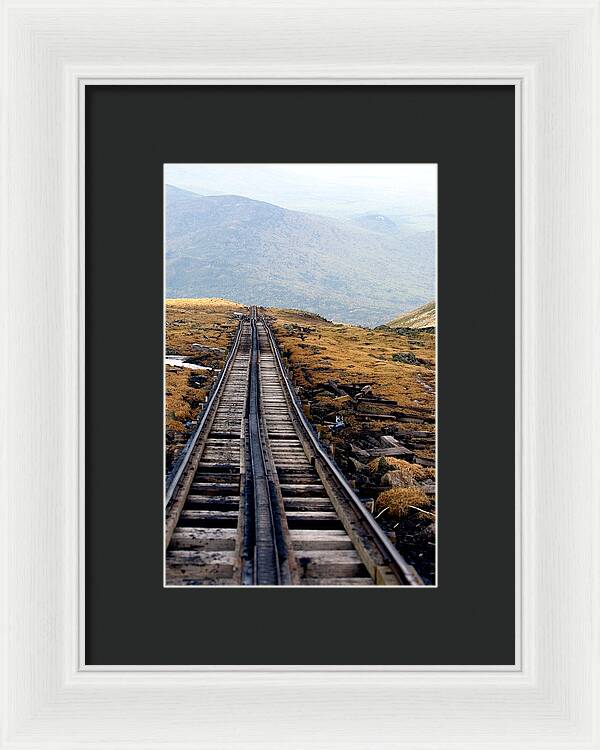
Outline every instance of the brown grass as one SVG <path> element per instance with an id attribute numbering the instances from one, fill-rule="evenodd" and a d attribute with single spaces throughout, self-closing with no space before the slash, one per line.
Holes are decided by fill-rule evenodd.
<path id="1" fill-rule="evenodd" d="M 199 354 L 190 346 L 195 343 L 213 347 L 226 347 L 229 343 L 231 336 L 237 325 L 237 321 L 233 316 L 233 312 L 244 312 L 247 308 L 235 302 L 214 298 L 201 298 L 197 299 L 169 299 L 165 300 L 166 322 L 166 353 L 197 358 Z"/>
<path id="2" fill-rule="evenodd" d="M 404 335 L 390 330 L 374 330 L 351 325 L 333 323 L 311 314 L 299 311 L 268 308 L 267 312 L 277 338 L 291 367 L 296 385 L 307 388 L 332 380 L 343 383 L 364 382 L 373 384 L 373 395 L 393 400 L 407 417 L 433 417 L 435 410 L 435 338 L 434 334 L 417 331 Z M 410 365 L 392 360 L 393 354 L 411 353 L 426 364 Z M 361 409 L 369 413 L 371 420 L 377 422 L 377 414 L 389 413 L 389 408 L 365 404 Z M 404 422 L 405 429 L 434 430 L 433 424 Z M 433 451 L 423 451 L 417 455 L 423 458 L 434 458 Z"/>
<path id="3" fill-rule="evenodd" d="M 395 487 L 380 493 L 375 502 L 375 514 L 385 514 L 387 520 L 392 521 L 399 521 L 408 515 L 414 510 L 409 506 L 420 507 L 432 513 L 434 508 L 433 504 L 427 497 L 423 491 L 417 487 Z M 424 518 L 430 519 L 434 518 L 427 513 L 417 514 Z"/>
<path id="4" fill-rule="evenodd" d="M 185 421 L 193 419 L 199 410 L 199 406 L 209 388 L 193 388 L 189 384 L 190 369 L 176 368 L 167 367 L 166 374 L 166 405 L 165 409 L 166 429 L 181 433 L 185 432 Z"/>
<path id="5" fill-rule="evenodd" d="M 409 484 L 413 485 L 417 482 L 435 478 L 435 470 L 429 467 L 425 467 L 393 457 L 383 457 L 369 462 L 369 468 L 372 473 L 384 475 L 389 472 L 399 472 L 409 477 L 413 481 Z"/>
<path id="6" fill-rule="evenodd" d="M 197 343 L 205 346 L 227 348 L 238 323 L 233 313 L 246 311 L 246 307 L 237 303 L 217 298 L 203 298 L 201 299 L 169 299 L 165 300 L 166 326 L 166 353 L 193 359 L 194 363 L 213 368 L 211 372 L 166 366 L 166 382 L 165 415 L 166 429 L 180 434 L 180 439 L 184 440 L 188 432 L 185 427 L 185 421 L 195 419 L 199 412 L 200 403 L 209 390 L 215 376 L 214 369 L 221 369 L 226 353 L 198 352 L 192 348 L 192 344 Z M 190 378 L 202 376 L 206 379 L 200 388 L 190 386 Z"/>

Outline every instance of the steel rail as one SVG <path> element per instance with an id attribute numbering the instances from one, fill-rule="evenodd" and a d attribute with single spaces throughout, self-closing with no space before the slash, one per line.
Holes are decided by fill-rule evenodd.
<path id="1" fill-rule="evenodd" d="M 260 421 L 262 406 L 259 395 L 259 381 L 260 377 L 258 355 L 258 337 L 256 325 L 256 313 L 253 307 L 251 314 L 251 336 L 250 383 L 247 406 L 248 410 L 248 426 L 250 459 L 252 478 L 251 488 L 254 512 L 254 582 L 258 585 L 277 585 L 281 583 L 280 566 L 276 536 L 276 527 L 273 513 L 272 502 L 261 435 Z"/>
<path id="2" fill-rule="evenodd" d="M 170 479 L 165 494 L 165 507 L 167 507 L 171 501 L 180 480 L 190 459 L 199 437 L 203 430 L 216 399 L 224 384 L 238 349 L 241 336 L 243 318 L 239 323 L 228 355 L 217 379 L 213 384 L 208 401 L 202 413 L 202 416 L 196 427 L 195 431 L 184 448 L 180 457 L 177 469 Z"/>
<path id="3" fill-rule="evenodd" d="M 264 316 L 260 318 L 264 324 L 275 359 L 285 387 L 296 415 L 306 434 L 315 452 L 333 475 L 362 521 L 368 528 L 373 535 L 380 551 L 400 580 L 411 586 L 424 586 L 422 579 L 395 548 L 385 533 L 364 506 L 335 463 L 322 447 L 303 411 L 289 376 L 282 361 L 280 353 L 272 331 Z"/>

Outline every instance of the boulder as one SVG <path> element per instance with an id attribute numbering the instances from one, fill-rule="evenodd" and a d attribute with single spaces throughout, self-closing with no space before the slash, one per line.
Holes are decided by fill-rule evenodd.
<path id="1" fill-rule="evenodd" d="M 384 486 L 395 487 L 412 487 L 416 485 L 412 472 L 406 469 L 397 469 L 385 473 L 382 478 L 382 483 Z"/>

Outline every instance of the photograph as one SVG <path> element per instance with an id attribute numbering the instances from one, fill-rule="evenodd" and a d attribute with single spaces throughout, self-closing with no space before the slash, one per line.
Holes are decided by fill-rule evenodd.
<path id="1" fill-rule="evenodd" d="M 0 750 L 600 750 L 600 576 L 598 490 L 600 483 L 600 303 L 600 0 L 443 0 L 316 3 L 311 0 L 216 2 L 4 0 L 1 202 L 4 403 L 2 409 L 2 614 Z"/>
<path id="2" fill-rule="evenodd" d="M 438 582 L 438 563 L 437 430 L 437 163 L 164 163 L 164 449 L 165 465 L 163 582 L 166 587 L 237 586 L 332 587 L 436 587 Z"/>

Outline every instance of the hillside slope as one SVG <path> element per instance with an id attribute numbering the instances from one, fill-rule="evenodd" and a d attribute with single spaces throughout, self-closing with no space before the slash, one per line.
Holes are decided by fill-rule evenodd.
<path id="1" fill-rule="evenodd" d="M 387 326 L 393 328 L 411 328 L 418 329 L 432 327 L 436 327 L 436 307 L 435 302 L 431 302 L 402 315 L 387 323 Z"/>
<path id="2" fill-rule="evenodd" d="M 201 196 L 167 185 L 166 228 L 166 297 L 226 297 L 243 303 L 312 310 L 329 318 L 366 325 L 379 325 L 398 311 L 398 300 L 402 301 L 400 309 L 410 310 L 433 296 L 435 239 L 433 232 L 420 232 L 405 238 L 371 231 L 351 223 L 285 209 L 278 206 L 238 196 Z"/>

